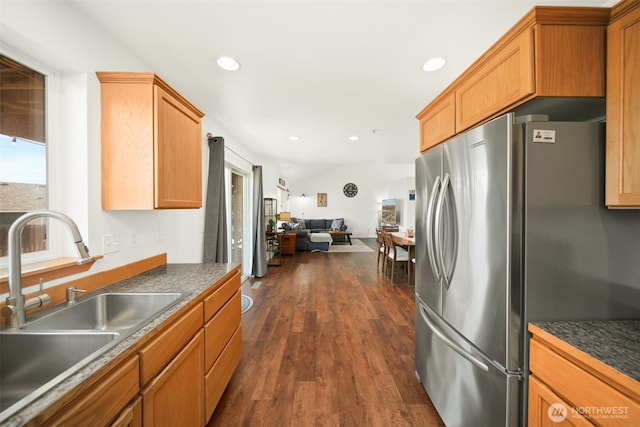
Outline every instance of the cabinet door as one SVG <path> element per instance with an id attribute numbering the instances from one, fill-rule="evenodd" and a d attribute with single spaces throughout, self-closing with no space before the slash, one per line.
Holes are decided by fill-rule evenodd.
<path id="1" fill-rule="evenodd" d="M 535 82 L 536 96 L 569 97 L 605 97 L 605 73 L 606 27 L 602 25 L 575 25 L 565 24 L 561 25 L 545 24 L 535 26 Z"/>
<path id="2" fill-rule="evenodd" d="M 201 124 L 198 117 L 164 90 L 156 86 L 154 90 L 155 110 L 154 108 L 155 146 L 155 208 L 198 208 L 202 206 L 202 181 L 201 177 L 202 165 L 201 153 L 202 149 Z"/>
<path id="3" fill-rule="evenodd" d="M 442 96 L 431 104 L 422 112 L 418 116 L 420 123 L 420 151 L 423 152 L 437 144 L 446 140 L 455 134 L 455 95 L 451 93 Z"/>
<path id="4" fill-rule="evenodd" d="M 474 73 L 464 80 L 456 91 L 456 132 L 460 132 L 496 114 L 535 92 L 534 73 L 534 48 L 533 29 L 529 28 L 525 30 L 501 49 L 496 55 L 488 58 Z"/>
<path id="5" fill-rule="evenodd" d="M 640 3 L 636 3 L 636 9 L 617 20 L 608 27 L 607 36 L 607 97 L 606 106 L 607 110 L 606 145 L 606 205 L 610 207 L 633 207 L 640 208 L 640 119 L 640 30 Z"/>
<path id="6" fill-rule="evenodd" d="M 528 423 L 529 427 L 559 427 L 580 426 L 589 427 L 594 425 L 578 414 L 571 411 L 571 405 L 566 402 L 533 376 L 529 376 L 529 383 Z"/>
<path id="7" fill-rule="evenodd" d="M 192 340 L 149 385 L 142 393 L 143 411 L 143 426 L 196 426 L 200 427 L 204 425 L 204 392 L 203 388 L 204 366 L 204 343 L 202 330 Z"/>

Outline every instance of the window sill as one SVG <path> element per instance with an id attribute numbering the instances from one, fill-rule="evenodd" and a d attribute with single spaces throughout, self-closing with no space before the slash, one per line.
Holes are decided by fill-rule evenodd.
<path id="1" fill-rule="evenodd" d="M 59 278 L 68 276 L 86 271 L 92 267 L 96 260 L 104 258 L 102 256 L 94 256 L 94 261 L 81 265 L 77 265 L 77 258 L 70 257 L 60 258 L 34 263 L 22 265 L 22 286 L 25 287 L 37 284 L 41 277 L 45 282 Z M 8 293 L 8 268 L 2 268 L 0 271 L 0 293 Z"/>

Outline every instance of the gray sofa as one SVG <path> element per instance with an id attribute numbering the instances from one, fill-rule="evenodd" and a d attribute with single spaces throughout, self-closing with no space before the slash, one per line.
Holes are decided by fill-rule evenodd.
<path id="1" fill-rule="evenodd" d="M 332 229 L 336 229 L 342 231 L 346 231 L 347 227 L 344 223 L 344 218 L 330 219 L 304 219 L 292 218 L 290 222 L 283 224 L 284 230 L 296 231 L 296 250 L 299 251 L 322 250 L 328 250 L 327 244 L 322 242 L 314 242 L 310 241 L 310 233 L 326 232 Z M 304 222 L 304 228 L 301 226 Z"/>

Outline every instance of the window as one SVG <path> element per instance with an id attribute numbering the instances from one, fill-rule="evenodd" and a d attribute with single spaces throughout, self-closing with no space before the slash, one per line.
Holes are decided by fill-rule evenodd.
<path id="1" fill-rule="evenodd" d="M 47 75 L 4 55 L 0 55 L 0 257 L 6 257 L 8 249 L 8 231 L 12 223 L 23 214 L 29 211 L 47 208 L 47 111 L 46 107 L 47 89 Z M 48 250 L 48 220 L 33 221 L 26 226 L 22 234 L 22 253 L 30 253 Z"/>

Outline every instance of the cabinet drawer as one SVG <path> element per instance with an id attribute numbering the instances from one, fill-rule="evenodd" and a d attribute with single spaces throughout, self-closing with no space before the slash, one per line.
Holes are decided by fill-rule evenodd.
<path id="1" fill-rule="evenodd" d="M 201 304 L 197 304 L 194 308 L 181 317 L 171 326 L 164 331 L 154 340 L 139 352 L 140 358 L 140 381 L 141 387 L 145 385 L 163 369 L 166 365 L 191 339 L 203 325 L 203 312 Z"/>
<path id="2" fill-rule="evenodd" d="M 237 271 L 233 276 L 216 289 L 211 295 L 204 300 L 204 317 L 206 323 L 234 294 L 240 286 L 240 275 Z"/>
<path id="3" fill-rule="evenodd" d="M 105 379 L 100 382 L 98 386 L 89 390 L 70 404 L 57 413 L 60 415 L 46 422 L 51 425 L 72 426 L 82 425 L 101 426 L 109 425 L 137 395 L 139 391 L 139 371 L 138 357 L 134 356 L 115 370 Z"/>
<path id="4" fill-rule="evenodd" d="M 496 114 L 535 92 L 534 71 L 534 48 L 533 29 L 528 28 L 507 44 L 493 56 L 489 57 L 478 69 L 466 78 L 456 90 L 455 106 L 456 110 L 456 132 L 460 132 Z"/>
<path id="5" fill-rule="evenodd" d="M 223 307 L 205 326 L 205 352 L 206 370 L 210 369 L 241 322 L 241 295 L 238 290 L 234 295 Z"/>
<path id="6" fill-rule="evenodd" d="M 417 117 L 420 121 L 420 151 L 423 152 L 443 141 L 455 135 L 455 95 L 452 93 L 442 96 L 431 104 L 422 112 Z"/>
<path id="7" fill-rule="evenodd" d="M 563 399 L 575 408 L 590 411 L 610 411 L 596 415 L 601 418 L 608 414 L 613 414 L 604 420 L 606 425 L 615 426 L 629 426 L 629 420 L 640 420 L 640 405 L 629 397 L 615 389 L 605 382 L 543 345 L 534 338 L 531 342 L 530 351 L 530 364 L 533 375 L 548 386 Z M 594 423 L 599 424 L 599 418 L 593 418 Z"/>
<path id="8" fill-rule="evenodd" d="M 235 370 L 240 360 L 242 353 L 241 328 L 239 327 L 235 332 L 220 356 L 217 360 L 212 368 L 205 376 L 205 420 L 209 420 L 215 409 Z"/>

